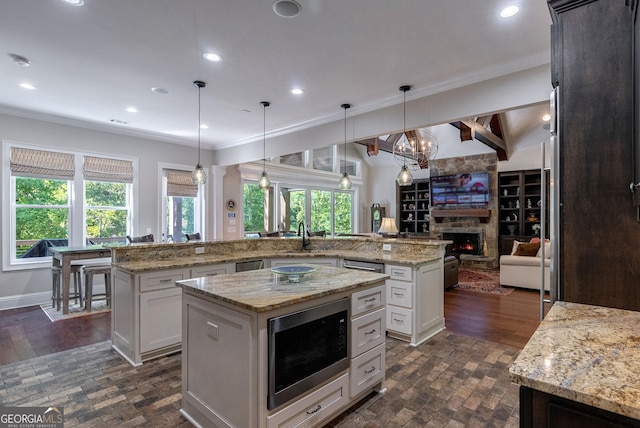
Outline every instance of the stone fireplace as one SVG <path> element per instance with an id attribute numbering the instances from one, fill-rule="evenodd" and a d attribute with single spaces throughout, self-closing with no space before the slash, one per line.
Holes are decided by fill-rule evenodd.
<path id="1" fill-rule="evenodd" d="M 458 257 L 462 266 L 490 269 L 498 268 L 499 252 L 498 225 L 497 164 L 498 160 L 495 152 L 485 154 L 435 160 L 430 163 L 430 175 L 435 176 L 460 173 L 471 173 L 479 171 L 489 171 L 490 199 L 488 206 L 480 207 L 469 207 L 469 209 L 451 209 L 431 207 L 430 231 L 432 235 L 454 241 L 461 240 L 458 245 L 466 248 L 462 251 L 446 249 Z M 459 234 L 474 235 L 465 237 L 455 236 L 456 239 L 449 239 L 446 234 L 461 235 Z M 484 252 L 485 243 L 487 250 L 486 256 Z"/>
<path id="2" fill-rule="evenodd" d="M 483 256 L 483 228 L 441 228 L 442 235 L 442 239 L 453 241 L 453 244 L 447 245 L 446 250 L 447 255 L 454 255 L 458 256 L 463 254 L 475 256 Z"/>

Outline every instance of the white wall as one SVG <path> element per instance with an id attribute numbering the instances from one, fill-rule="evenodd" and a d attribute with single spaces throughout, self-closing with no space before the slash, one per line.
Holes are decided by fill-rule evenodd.
<path id="1" fill-rule="evenodd" d="M 160 189 L 158 181 L 158 162 L 182 165 L 193 165 L 197 155 L 193 148 L 122 135 L 0 114 L 0 140 L 7 140 L 19 143 L 38 145 L 44 148 L 74 150 L 101 155 L 118 155 L 138 158 L 138 172 L 137 215 L 134 221 L 134 233 L 144 233 L 149 227 L 156 236 L 160 236 L 159 212 L 160 204 L 159 199 Z M 23 271 L 0 272 L 0 309 L 44 302 L 50 299 L 51 285 L 50 269 L 23 270 Z M 212 156 L 211 152 L 203 151 L 202 156 L 204 165 L 211 163 Z M 0 229 L 0 242 L 7 242 L 2 236 L 3 230 Z"/>

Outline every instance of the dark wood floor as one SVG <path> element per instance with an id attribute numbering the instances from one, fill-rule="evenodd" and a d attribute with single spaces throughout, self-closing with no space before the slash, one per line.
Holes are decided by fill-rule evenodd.
<path id="1" fill-rule="evenodd" d="M 446 328 L 452 332 L 520 348 L 524 346 L 539 323 L 539 292 L 517 289 L 505 296 L 453 289 L 445 292 L 445 318 Z M 32 358 L 99 342 L 110 340 L 110 313 L 98 314 L 52 323 L 38 306 L 0 311 L 0 366 Z"/>

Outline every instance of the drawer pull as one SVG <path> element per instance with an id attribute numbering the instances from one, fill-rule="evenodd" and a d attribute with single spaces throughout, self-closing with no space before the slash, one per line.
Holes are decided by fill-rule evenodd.
<path id="1" fill-rule="evenodd" d="M 399 319 L 393 318 L 394 323 L 395 322 L 402 323 L 405 321 L 403 319 Z"/>
<path id="2" fill-rule="evenodd" d="M 214 276 L 218 275 L 218 273 L 207 273 L 206 275 L 207 277 Z"/>
<path id="3" fill-rule="evenodd" d="M 160 281 L 158 282 L 163 283 L 169 283 L 173 281 L 173 279 L 160 279 Z"/>
<path id="4" fill-rule="evenodd" d="M 369 374 L 375 371 L 375 367 L 373 365 L 370 370 L 364 370 L 365 375 L 366 374 Z"/>
<path id="5" fill-rule="evenodd" d="M 376 329 L 372 329 L 371 331 L 363 333 L 366 335 L 369 335 L 375 333 L 376 331 Z"/>
<path id="6" fill-rule="evenodd" d="M 365 303 L 371 303 L 376 301 L 376 298 L 374 297 L 367 299 L 364 300 Z"/>
<path id="7" fill-rule="evenodd" d="M 319 406 L 318 404 L 317 407 L 313 410 L 305 412 L 309 415 L 311 415 L 317 413 L 321 408 L 320 404 Z"/>
<path id="8" fill-rule="evenodd" d="M 394 292 L 393 295 L 399 297 L 404 297 L 404 293 L 400 293 Z"/>

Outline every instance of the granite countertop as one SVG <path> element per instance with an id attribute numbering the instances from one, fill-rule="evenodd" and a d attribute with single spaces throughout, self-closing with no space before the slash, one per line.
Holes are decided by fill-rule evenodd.
<path id="1" fill-rule="evenodd" d="M 511 367 L 510 374 L 512 382 L 543 392 L 568 399 L 636 419 L 640 419 L 640 312 L 565 302 L 556 302 Z"/>
<path id="2" fill-rule="evenodd" d="M 253 251 L 231 252 L 224 254 L 211 254 L 159 259 L 150 258 L 145 260 L 141 260 L 121 262 L 114 262 L 112 266 L 134 273 L 159 270 L 184 268 L 219 263 L 232 263 L 256 259 L 291 258 L 334 257 L 384 263 L 390 263 L 414 266 L 418 266 L 440 259 L 436 256 L 429 256 L 422 254 L 411 255 L 411 254 L 394 255 L 381 252 L 362 252 L 336 249 L 326 250 L 319 250 L 279 251 Z"/>
<path id="3" fill-rule="evenodd" d="M 263 312 L 368 285 L 374 284 L 389 278 L 387 274 L 357 271 L 320 265 L 310 264 L 306 266 L 315 267 L 316 271 L 306 275 L 297 283 L 290 283 L 286 276 L 277 274 L 268 269 L 255 270 L 246 272 L 219 275 L 180 281 L 176 284 L 184 289 L 235 305 L 256 312 Z"/>

